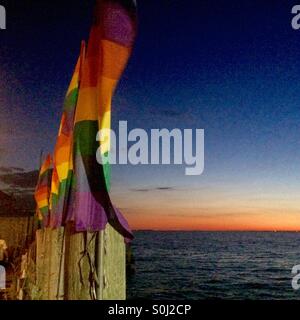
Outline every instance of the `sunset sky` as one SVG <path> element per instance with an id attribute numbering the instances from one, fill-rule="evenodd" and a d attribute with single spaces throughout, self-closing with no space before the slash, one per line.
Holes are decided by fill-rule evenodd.
<path id="1" fill-rule="evenodd" d="M 115 129 L 119 120 L 127 120 L 129 128 L 182 128 L 205 129 L 205 170 L 201 176 L 185 176 L 184 166 L 112 166 L 112 199 L 127 217 L 133 229 L 187 230 L 300 230 L 300 32 L 291 28 L 291 9 L 296 1 L 264 0 L 227 1 L 223 0 L 138 0 L 139 14 L 139 32 L 134 52 L 113 100 L 113 125 Z M 22 168 L 26 171 L 37 170 L 41 148 L 45 153 L 53 150 L 59 124 L 64 96 L 80 49 L 80 41 L 87 38 L 91 20 L 93 0 L 72 0 L 72 6 L 58 1 L 10 0 L 0 2 L 7 7 L 7 30 L 0 30 L 0 164 L 2 172 L 12 167 Z"/>

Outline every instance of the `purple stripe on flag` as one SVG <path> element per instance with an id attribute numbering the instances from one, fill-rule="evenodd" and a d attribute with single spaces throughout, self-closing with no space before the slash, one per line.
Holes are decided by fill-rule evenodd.
<path id="1" fill-rule="evenodd" d="M 104 230 L 108 221 L 106 213 L 104 209 L 98 201 L 94 197 L 91 192 L 77 192 L 75 197 L 75 201 L 73 209 L 74 210 L 75 228 L 77 232 L 83 231 L 96 232 L 94 231 Z"/>
<path id="2" fill-rule="evenodd" d="M 124 46 L 129 47 L 133 46 L 134 41 L 136 33 L 136 22 L 134 16 L 129 15 L 128 10 L 121 5 L 117 3 L 108 2 L 108 3 L 103 4 L 103 12 L 104 14 L 102 27 L 103 29 L 103 35 L 104 39 L 110 40 Z"/>
<path id="3" fill-rule="evenodd" d="M 49 226 L 52 228 L 60 228 L 58 227 L 62 226 L 62 215 L 61 211 L 57 210 L 52 210 L 51 215 Z"/>

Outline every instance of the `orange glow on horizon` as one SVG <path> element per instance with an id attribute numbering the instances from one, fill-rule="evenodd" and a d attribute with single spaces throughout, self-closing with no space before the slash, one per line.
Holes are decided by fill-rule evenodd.
<path id="1" fill-rule="evenodd" d="M 170 216 L 158 215 L 158 216 L 130 214 L 127 217 L 131 227 L 134 230 L 149 230 L 172 231 L 180 230 L 185 231 L 300 231 L 300 217 L 294 214 L 283 214 L 281 215 L 277 214 L 273 216 L 259 215 L 252 216 L 250 215 L 234 215 L 231 217 L 220 217 L 214 216 L 211 218 L 194 217 L 185 216 L 187 217 Z"/>
<path id="2" fill-rule="evenodd" d="M 249 192 L 238 194 L 237 189 L 229 195 L 224 191 L 215 193 L 209 189 L 193 190 L 184 192 L 176 191 L 133 193 L 117 194 L 117 206 L 125 209 L 121 210 L 126 216 L 130 225 L 133 230 L 171 230 L 212 231 L 300 231 L 300 202 L 298 194 L 292 192 L 288 193 L 273 193 L 257 194 L 257 191 L 253 190 L 250 197 Z"/>

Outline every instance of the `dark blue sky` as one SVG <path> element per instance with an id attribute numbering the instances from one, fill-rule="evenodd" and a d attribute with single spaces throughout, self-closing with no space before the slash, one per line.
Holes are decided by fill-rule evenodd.
<path id="1" fill-rule="evenodd" d="M 148 190 L 147 199 L 158 199 L 155 189 L 162 186 L 170 189 L 164 196 L 168 203 L 180 204 L 184 210 L 183 203 L 189 203 L 200 215 L 208 210 L 212 214 L 226 214 L 230 211 L 245 215 L 254 212 L 268 212 L 281 206 L 298 215 L 300 146 L 299 142 L 300 112 L 300 32 L 291 28 L 291 8 L 297 3 L 293 1 L 207 0 L 203 1 L 165 0 L 138 0 L 139 10 L 139 33 L 132 58 L 118 88 L 113 104 L 114 125 L 120 120 L 128 120 L 129 127 L 152 128 L 205 128 L 205 173 L 199 177 L 185 177 L 183 167 L 116 167 L 113 172 L 113 180 L 116 196 L 122 206 L 129 210 L 128 199 L 139 199 L 141 207 L 146 200 L 133 190 L 142 188 Z M 8 29 L 0 32 L 0 139 L 1 145 L 0 164 L 4 166 L 16 166 L 32 169 L 37 167 L 40 149 L 52 151 L 60 120 L 62 103 L 78 53 L 81 39 L 88 37 L 93 1 L 44 1 L 10 0 L 8 4 L 1 1 L 7 8 Z M 216 205 L 215 198 L 220 199 L 220 204 Z M 132 190 L 132 195 L 123 190 Z"/>

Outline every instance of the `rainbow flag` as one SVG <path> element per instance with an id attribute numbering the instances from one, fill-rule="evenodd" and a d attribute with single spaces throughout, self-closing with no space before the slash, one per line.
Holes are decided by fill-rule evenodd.
<path id="1" fill-rule="evenodd" d="M 34 194 L 37 205 L 37 216 L 39 221 L 46 227 L 49 225 L 50 210 L 49 206 L 50 192 L 52 172 L 52 159 L 50 155 L 48 155 L 42 165 L 40 169 L 38 181 Z"/>
<path id="2" fill-rule="evenodd" d="M 65 98 L 62 117 L 57 140 L 54 152 L 53 165 L 54 166 L 52 178 L 51 191 L 51 201 L 50 205 L 51 209 L 51 218 L 50 225 L 55 228 L 61 226 L 67 219 L 67 210 L 70 190 L 73 172 L 73 164 L 72 155 L 74 119 L 78 96 L 79 89 L 81 65 L 84 58 L 85 44 L 83 41 L 81 49 L 81 53 L 79 57 Z"/>
<path id="3" fill-rule="evenodd" d="M 126 221 L 120 212 L 113 206 L 108 193 L 110 184 L 109 169 L 109 164 L 102 165 L 97 162 L 96 155 L 100 143 L 96 141 L 97 131 L 111 128 L 111 103 L 114 91 L 131 54 L 136 32 L 136 11 L 135 0 L 103 0 L 97 2 L 93 24 L 90 34 L 85 59 L 83 63 L 80 87 L 75 116 L 74 139 L 73 149 L 74 155 L 74 180 L 73 217 L 77 231 L 96 231 L 103 230 L 108 222 L 128 239 L 133 237 Z M 109 156 L 110 146 L 110 138 L 107 134 L 100 145 L 101 154 L 104 158 Z"/>

